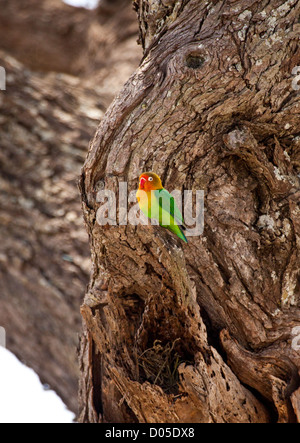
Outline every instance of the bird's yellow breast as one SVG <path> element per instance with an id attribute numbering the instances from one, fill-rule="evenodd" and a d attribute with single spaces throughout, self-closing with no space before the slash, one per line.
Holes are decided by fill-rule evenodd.
<path id="1" fill-rule="evenodd" d="M 138 190 L 137 194 L 136 195 L 139 206 L 143 213 L 148 217 L 150 216 L 151 208 L 151 191 L 147 192 L 143 190 Z"/>

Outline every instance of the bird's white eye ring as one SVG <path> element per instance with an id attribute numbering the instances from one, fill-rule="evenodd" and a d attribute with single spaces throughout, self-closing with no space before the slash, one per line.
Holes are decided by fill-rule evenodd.
<path id="1" fill-rule="evenodd" d="M 153 177 L 149 177 L 148 181 L 149 179 L 149 181 L 153 181 Z"/>

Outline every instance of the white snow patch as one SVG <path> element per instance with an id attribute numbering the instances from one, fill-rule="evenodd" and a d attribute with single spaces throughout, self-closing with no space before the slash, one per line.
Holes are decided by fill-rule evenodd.
<path id="1" fill-rule="evenodd" d="M 69 423 L 73 423 L 75 417 L 73 413 L 68 410 L 62 401 L 55 392 L 49 390 L 45 390 L 39 378 L 35 372 L 21 363 L 11 352 L 0 346 L 0 423 L 5 424 L 19 423 L 26 424 L 42 424 L 50 423 L 54 424 Z"/>
<path id="2" fill-rule="evenodd" d="M 77 7 L 82 7 L 88 9 L 93 9 L 97 7 L 99 2 L 99 0 L 63 0 L 66 4 Z"/>

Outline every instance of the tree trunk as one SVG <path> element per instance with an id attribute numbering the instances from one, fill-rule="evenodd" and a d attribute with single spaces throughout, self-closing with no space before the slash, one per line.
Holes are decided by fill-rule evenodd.
<path id="1" fill-rule="evenodd" d="M 300 226 L 299 222 L 300 98 L 292 72 L 296 65 L 300 65 L 299 34 L 299 0 L 237 1 L 157 1 L 137 0 L 135 5 L 138 12 L 144 57 L 140 66 L 106 114 L 95 136 L 82 173 L 81 188 L 85 218 L 91 242 L 93 266 L 91 279 L 82 309 L 85 328 L 81 343 L 80 420 L 86 422 L 291 422 L 299 420 L 299 379 L 300 357 L 297 342 L 300 322 L 299 305 L 299 256 Z M 137 189 L 139 174 L 151 169 L 161 176 L 167 189 L 205 190 L 205 228 L 202 236 L 189 238 L 189 245 L 184 245 L 167 231 L 155 226 L 100 226 L 95 219 L 99 205 L 96 200 L 97 190 L 106 188 L 118 194 L 119 182 L 128 181 L 129 191 Z"/>

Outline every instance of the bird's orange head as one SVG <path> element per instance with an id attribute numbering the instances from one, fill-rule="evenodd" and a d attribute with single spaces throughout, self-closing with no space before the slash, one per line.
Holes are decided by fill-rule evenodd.
<path id="1" fill-rule="evenodd" d="M 140 177 L 139 186 L 139 190 L 144 190 L 142 191 L 148 192 L 163 189 L 162 183 L 160 177 L 156 174 L 152 172 L 145 172 L 147 173 L 143 173 Z"/>

